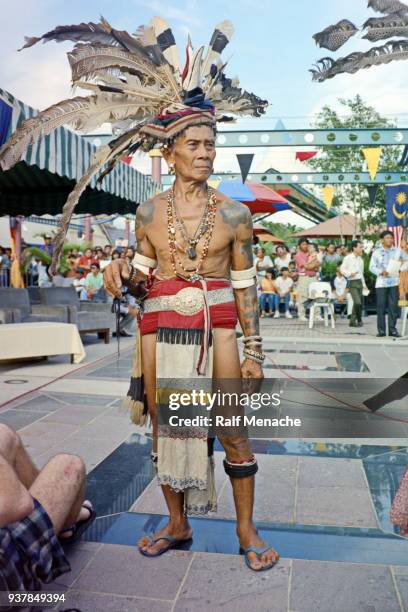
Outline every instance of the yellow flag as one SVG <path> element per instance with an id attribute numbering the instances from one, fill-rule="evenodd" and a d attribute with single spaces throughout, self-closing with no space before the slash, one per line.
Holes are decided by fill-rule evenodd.
<path id="1" fill-rule="evenodd" d="M 332 203 L 334 195 L 334 187 L 330 186 L 327 186 L 322 189 L 323 196 L 323 200 L 325 204 L 327 209 L 330 210 Z"/>
<path id="2" fill-rule="evenodd" d="M 372 147 L 370 148 L 363 148 L 362 151 L 364 155 L 367 165 L 370 176 L 373 181 L 377 173 L 378 168 L 381 154 L 382 150 L 382 147 Z"/>

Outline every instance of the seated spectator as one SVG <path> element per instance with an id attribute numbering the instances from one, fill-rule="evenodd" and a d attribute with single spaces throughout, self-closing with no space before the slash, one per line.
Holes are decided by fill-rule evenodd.
<path id="1" fill-rule="evenodd" d="M 125 252 L 126 259 L 127 259 L 130 264 L 132 262 L 135 255 L 135 251 L 133 247 L 128 247 Z"/>
<path id="2" fill-rule="evenodd" d="M 101 258 L 102 260 L 104 255 L 102 247 L 99 246 L 95 248 L 95 258 L 96 258 L 98 262 L 100 262 Z"/>
<path id="3" fill-rule="evenodd" d="M 73 281 L 73 285 L 77 292 L 79 297 L 81 298 L 81 294 L 85 286 L 85 270 L 82 268 L 76 268 L 75 271 L 75 277 Z"/>
<path id="4" fill-rule="evenodd" d="M 100 271 L 99 263 L 92 263 L 91 266 L 91 271 L 86 275 L 85 280 L 84 287 L 81 293 L 81 299 L 87 300 L 98 301 L 106 301 L 105 293 L 103 287 L 104 286 L 103 275 Z"/>
<path id="5" fill-rule="evenodd" d="M 91 248 L 87 248 L 85 251 L 84 255 L 80 256 L 77 262 L 77 267 L 79 267 L 84 268 L 84 269 L 87 273 L 91 271 L 91 265 L 98 262 Z"/>
<path id="6" fill-rule="evenodd" d="M 120 259 L 121 255 L 119 250 L 116 249 L 112 251 L 112 260 L 119 259 Z"/>
<path id="7" fill-rule="evenodd" d="M 271 267 L 265 272 L 265 278 L 262 278 L 261 283 L 261 292 L 259 297 L 260 311 L 260 315 L 262 319 L 265 316 L 266 306 L 268 306 L 269 317 L 270 315 L 271 317 L 276 304 L 276 297 L 278 300 L 278 307 L 279 305 L 279 298 L 274 278 L 275 278 L 274 271 Z"/>
<path id="8" fill-rule="evenodd" d="M 66 274 L 67 279 L 68 278 L 76 278 L 76 271 L 77 267 L 76 262 L 77 262 L 77 258 L 74 254 L 70 254 L 67 259 L 67 263 L 69 268 Z"/>
<path id="9" fill-rule="evenodd" d="M 288 249 L 285 245 L 278 245 L 275 250 L 274 266 L 278 273 L 284 267 L 288 267 L 291 260 L 291 256 Z"/>
<path id="10" fill-rule="evenodd" d="M 40 591 L 43 583 L 48 584 L 64 573 L 70 571 L 70 566 L 61 545 L 75 542 L 97 516 L 90 502 L 84 499 L 86 476 L 84 462 L 77 456 L 66 454 L 59 454 L 50 459 L 43 469 L 39 471 L 26 451 L 18 434 L 4 424 L 0 424 L 0 548 L 2 552 L 0 559 L 0 589 L 4 592 L 11 591 Z"/>
<path id="11" fill-rule="evenodd" d="M 293 281 L 289 275 L 289 269 L 286 267 L 282 267 L 280 275 L 276 279 L 275 283 L 277 290 L 278 295 L 275 298 L 275 313 L 274 318 L 280 318 L 279 305 L 281 300 L 283 299 L 285 306 L 285 317 L 291 320 L 292 316 L 289 309 L 290 304 L 291 292 L 293 288 Z"/>
<path id="12" fill-rule="evenodd" d="M 107 260 L 111 261 L 112 259 L 112 248 L 110 244 L 106 244 L 103 249 L 104 255 L 104 259 Z"/>

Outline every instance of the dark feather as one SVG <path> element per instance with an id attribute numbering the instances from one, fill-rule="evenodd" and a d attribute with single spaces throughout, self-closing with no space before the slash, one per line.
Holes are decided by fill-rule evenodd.
<path id="1" fill-rule="evenodd" d="M 396 36 L 404 36 L 408 37 L 408 13 L 393 13 L 393 14 L 378 18 L 371 18 L 366 21 L 363 26 L 367 31 L 363 38 L 367 39 L 374 42 Z"/>
<path id="2" fill-rule="evenodd" d="M 408 12 L 408 6 L 398 0 L 368 0 L 368 8 L 371 8 L 376 11 L 384 14 L 388 14 L 402 11 L 403 12 Z"/>
<path id="3" fill-rule="evenodd" d="M 320 59 L 315 67 L 311 71 L 313 80 L 321 82 L 334 77 L 339 74 L 346 73 L 353 74 L 360 70 L 379 65 L 387 64 L 393 61 L 408 59 L 408 40 L 403 40 L 399 41 L 391 41 L 380 47 L 375 47 L 364 53 L 356 52 L 349 55 L 336 61 L 329 57 Z"/>
<path id="4" fill-rule="evenodd" d="M 346 19 L 343 19 L 336 24 L 329 26 L 322 31 L 314 35 L 313 37 L 317 45 L 328 49 L 332 51 L 336 51 L 350 39 L 358 30 L 358 29 L 353 23 Z"/>

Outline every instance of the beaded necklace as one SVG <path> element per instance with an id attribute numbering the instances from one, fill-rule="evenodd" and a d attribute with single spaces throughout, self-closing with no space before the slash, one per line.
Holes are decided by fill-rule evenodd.
<path id="1" fill-rule="evenodd" d="M 206 209 L 207 209 L 206 224 L 203 223 L 204 217 L 198 226 L 205 225 L 202 235 L 204 238 L 202 253 L 196 265 L 195 270 L 187 270 L 177 254 L 176 232 L 175 225 L 175 196 L 174 185 L 169 192 L 167 198 L 167 216 L 168 238 L 171 264 L 175 275 L 191 281 L 201 280 L 200 272 L 202 265 L 208 253 L 209 246 L 213 233 L 217 205 L 217 201 L 215 192 L 211 187 L 207 187 L 207 197 L 208 199 Z M 180 274 L 177 270 L 177 266 L 185 272 L 187 276 Z"/>

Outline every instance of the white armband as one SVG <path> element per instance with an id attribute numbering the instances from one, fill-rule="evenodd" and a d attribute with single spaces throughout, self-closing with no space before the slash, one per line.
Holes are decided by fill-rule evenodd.
<path id="1" fill-rule="evenodd" d="M 230 274 L 231 278 L 231 284 L 233 289 L 238 289 L 247 288 L 251 286 L 255 285 L 256 269 L 254 265 L 250 268 L 245 270 L 231 270 Z"/>
<path id="2" fill-rule="evenodd" d="M 138 253 L 136 253 L 132 261 L 132 266 L 140 271 L 144 274 L 148 276 L 151 269 L 155 269 L 157 266 L 157 261 Z"/>

